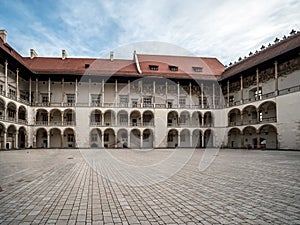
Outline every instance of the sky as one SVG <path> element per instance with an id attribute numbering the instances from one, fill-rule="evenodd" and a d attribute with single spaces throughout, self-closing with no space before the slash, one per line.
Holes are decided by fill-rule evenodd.
<path id="1" fill-rule="evenodd" d="M 250 51 L 254 52 L 262 46 L 274 41 L 277 36 L 280 40 L 285 35 L 289 35 L 291 29 L 300 30 L 300 0 L 172 0 L 94 0 L 90 1 L 76 0 L 0 0 L 0 29 L 7 30 L 7 42 L 23 56 L 29 56 L 30 49 L 35 49 L 39 56 L 60 57 L 62 48 L 66 50 L 69 57 L 109 58 L 109 51 L 114 51 L 114 58 L 131 58 L 134 50 L 138 53 L 151 54 L 189 55 L 205 57 L 216 57 L 225 65 L 249 54 Z"/>

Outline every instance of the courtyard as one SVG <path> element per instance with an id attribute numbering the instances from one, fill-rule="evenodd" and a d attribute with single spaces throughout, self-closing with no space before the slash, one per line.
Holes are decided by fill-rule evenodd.
<path id="1" fill-rule="evenodd" d="M 29 150 L 0 151 L 0 224 L 300 224 L 300 152 L 294 151 L 229 150 L 201 149 L 161 149 L 138 151 L 126 149 L 113 149 L 109 150 L 87 149 L 33 149 Z M 206 161 L 208 167 L 201 170 L 201 163 Z"/>

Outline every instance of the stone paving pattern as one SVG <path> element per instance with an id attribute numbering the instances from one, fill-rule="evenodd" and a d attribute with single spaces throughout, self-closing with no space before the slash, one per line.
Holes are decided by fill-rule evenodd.
<path id="1" fill-rule="evenodd" d="M 300 152 L 267 151 L 221 150 L 212 165 L 205 172 L 200 172 L 197 167 L 203 154 L 203 150 L 196 150 L 191 159 L 179 172 L 165 181 L 155 184 L 136 187 L 123 185 L 112 182 L 96 173 L 84 160 L 79 150 L 39 150 L 0 151 L 0 185 L 3 190 L 0 193 L 0 224 L 145 224 L 300 224 Z M 113 150 L 118 151 L 126 157 L 122 150 Z M 162 150 L 154 150 L 156 154 Z"/>

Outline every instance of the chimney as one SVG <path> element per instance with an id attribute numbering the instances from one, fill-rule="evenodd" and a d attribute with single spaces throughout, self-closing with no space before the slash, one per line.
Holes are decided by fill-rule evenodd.
<path id="1" fill-rule="evenodd" d="M 3 41 L 4 45 L 6 42 L 6 38 L 7 34 L 6 30 L 0 30 L 0 37 Z"/>
<path id="2" fill-rule="evenodd" d="M 33 59 L 38 56 L 38 55 L 34 49 L 30 49 L 30 59 Z"/>
<path id="3" fill-rule="evenodd" d="M 113 61 L 114 53 L 112 50 L 110 53 L 110 61 Z"/>
<path id="4" fill-rule="evenodd" d="M 67 54 L 66 50 L 62 50 L 62 60 L 63 60 L 67 58 Z"/>

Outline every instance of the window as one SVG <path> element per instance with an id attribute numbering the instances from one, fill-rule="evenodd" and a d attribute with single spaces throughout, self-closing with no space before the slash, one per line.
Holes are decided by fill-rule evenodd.
<path id="1" fill-rule="evenodd" d="M 48 103 L 49 98 L 48 100 L 48 94 L 42 94 L 42 103 Z"/>
<path id="2" fill-rule="evenodd" d="M 8 109 L 8 117 L 11 118 L 15 118 L 15 111 L 11 110 Z"/>
<path id="3" fill-rule="evenodd" d="M 257 100 L 261 100 L 262 98 L 262 91 L 261 86 L 258 91 L 256 89 L 255 94 L 255 99 Z"/>
<path id="4" fill-rule="evenodd" d="M 234 96 L 229 96 L 229 103 L 233 103 L 234 101 Z"/>
<path id="5" fill-rule="evenodd" d="M 203 68 L 201 67 L 193 67 L 193 70 L 196 72 L 202 72 L 203 70 Z"/>
<path id="6" fill-rule="evenodd" d="M 73 114 L 69 113 L 71 114 L 67 114 L 66 117 L 67 121 L 69 122 L 73 121 Z"/>
<path id="7" fill-rule="evenodd" d="M 259 113 L 259 121 L 262 122 L 263 118 L 263 114 L 261 110 Z"/>
<path id="8" fill-rule="evenodd" d="M 16 91 L 12 89 L 9 89 L 9 95 L 11 96 L 15 96 L 16 95 Z"/>
<path id="9" fill-rule="evenodd" d="M 92 143 L 93 142 L 97 142 L 98 136 L 96 133 L 92 133 L 91 138 Z"/>
<path id="10" fill-rule="evenodd" d="M 186 105 L 186 99 L 184 98 L 179 98 L 179 104 L 182 108 L 183 107 Z"/>
<path id="11" fill-rule="evenodd" d="M 74 140 L 74 134 L 68 134 L 67 137 L 67 141 L 69 142 L 73 142 Z"/>
<path id="12" fill-rule="evenodd" d="M 74 104 L 75 104 L 75 94 L 67 94 L 67 103 L 71 105 Z"/>
<path id="13" fill-rule="evenodd" d="M 128 118 L 127 114 L 120 114 L 120 123 L 123 124 L 127 124 L 128 122 Z"/>
<path id="14" fill-rule="evenodd" d="M 101 94 L 91 94 L 91 103 L 94 105 L 100 105 L 101 103 Z"/>
<path id="15" fill-rule="evenodd" d="M 128 95 L 120 95 L 119 97 L 120 103 L 121 105 L 126 106 L 128 105 Z"/>
<path id="16" fill-rule="evenodd" d="M 149 69 L 151 70 L 158 71 L 158 66 L 156 65 L 149 65 Z"/>
<path id="17" fill-rule="evenodd" d="M 137 107 L 138 103 L 138 100 L 136 99 L 132 99 L 131 103 L 132 101 L 132 107 Z"/>
<path id="18" fill-rule="evenodd" d="M 172 100 L 168 100 L 167 105 L 168 103 L 168 108 L 172 108 L 173 107 L 173 103 Z"/>
<path id="19" fill-rule="evenodd" d="M 146 105 L 151 105 L 152 103 L 152 98 L 150 97 L 144 97 L 143 100 L 143 104 Z"/>
<path id="20" fill-rule="evenodd" d="M 178 71 L 178 67 L 176 66 L 169 66 L 169 69 L 172 71 Z"/>

